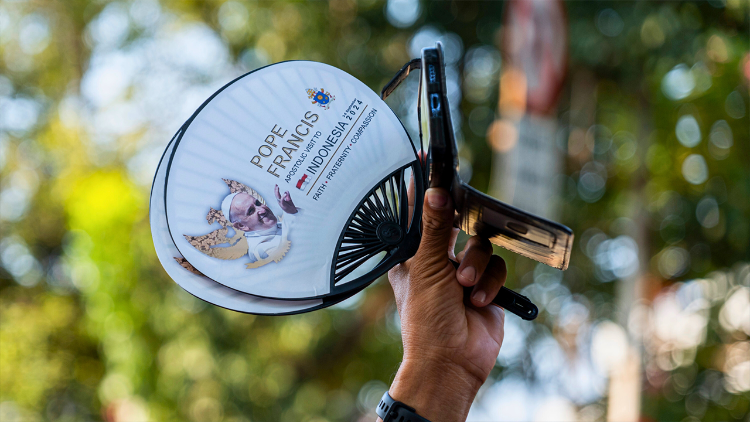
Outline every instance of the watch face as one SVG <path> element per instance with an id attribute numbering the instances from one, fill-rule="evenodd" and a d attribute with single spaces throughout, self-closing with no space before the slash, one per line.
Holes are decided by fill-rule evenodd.
<path id="1" fill-rule="evenodd" d="M 251 295 L 229 288 L 210 279 L 202 274 L 180 254 L 172 241 L 167 225 L 164 207 L 164 185 L 166 173 L 166 163 L 165 157 L 169 157 L 174 145 L 171 141 L 158 165 L 151 192 L 150 207 L 150 221 L 152 236 L 157 255 L 163 267 L 170 277 L 187 292 L 205 301 L 224 308 L 241 312 L 264 315 L 285 315 L 311 311 L 329 306 L 346 299 L 357 292 L 326 299 L 316 299 L 304 301 L 281 300 L 269 299 Z"/>
<path id="2" fill-rule="evenodd" d="M 418 165 L 416 153 L 403 126 L 386 104 L 364 84 L 339 69 L 317 62 L 296 61 L 274 64 L 245 75 L 222 88 L 201 106 L 180 132 L 166 160 L 164 197 L 167 228 L 176 249 L 198 272 L 220 284 L 243 293 L 271 299 L 296 300 L 324 299 L 360 290 L 397 263 L 410 257 L 404 244 L 419 233 L 410 227 L 405 187 Z"/>

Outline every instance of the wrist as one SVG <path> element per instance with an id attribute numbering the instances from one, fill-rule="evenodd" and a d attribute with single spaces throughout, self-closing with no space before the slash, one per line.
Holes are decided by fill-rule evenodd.
<path id="1" fill-rule="evenodd" d="M 433 421 L 464 421 L 468 413 L 469 409 L 482 383 L 462 368 L 449 362 L 424 359 L 405 360 L 402 363 L 388 392 L 392 398 L 414 408 L 419 415 Z"/>

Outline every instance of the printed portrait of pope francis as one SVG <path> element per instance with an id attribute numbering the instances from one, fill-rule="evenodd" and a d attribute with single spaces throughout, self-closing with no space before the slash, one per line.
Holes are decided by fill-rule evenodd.
<path id="1" fill-rule="evenodd" d="M 222 199 L 220 210 L 211 208 L 206 217 L 210 225 L 217 222 L 223 227 L 203 236 L 184 236 L 192 246 L 207 255 L 218 259 L 233 260 L 248 256 L 247 268 L 256 268 L 271 262 L 278 262 L 283 258 L 290 248 L 289 232 L 301 210 L 295 206 L 288 191 L 281 193 L 278 184 L 274 189 L 275 198 L 283 213 L 277 217 L 260 194 L 251 188 L 234 180 L 223 179 L 230 189 L 230 193 Z M 230 229 L 234 231 L 234 235 L 228 236 Z"/>

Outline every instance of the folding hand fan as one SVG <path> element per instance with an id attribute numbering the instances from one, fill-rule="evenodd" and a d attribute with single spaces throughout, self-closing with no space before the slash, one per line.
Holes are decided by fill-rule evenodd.
<path id="1" fill-rule="evenodd" d="M 274 64 L 245 75 L 229 83 L 205 102 L 178 134 L 167 165 L 164 198 L 167 226 L 177 250 L 192 266 L 208 278 L 237 291 L 270 299 L 303 300 L 336 298 L 359 291 L 397 263 L 412 257 L 418 246 L 423 191 L 417 192 L 412 218 L 407 198 L 407 184 L 412 177 L 421 186 L 423 173 L 412 143 L 400 122 L 379 96 L 358 80 L 340 70 L 321 63 L 296 61 Z"/>
<path id="2" fill-rule="evenodd" d="M 254 296 L 229 288 L 206 277 L 194 268 L 179 252 L 172 241 L 167 225 L 164 207 L 164 185 L 166 173 L 166 166 L 164 158 L 171 155 L 174 143 L 174 138 L 167 147 L 158 165 L 151 191 L 150 208 L 150 222 L 153 239 L 158 258 L 169 275 L 185 290 L 191 294 L 205 301 L 224 308 L 247 313 L 267 315 L 286 315 L 306 312 L 326 307 L 347 299 L 359 291 L 355 291 L 342 295 L 333 295 L 322 299 L 302 300 L 277 300 Z"/>

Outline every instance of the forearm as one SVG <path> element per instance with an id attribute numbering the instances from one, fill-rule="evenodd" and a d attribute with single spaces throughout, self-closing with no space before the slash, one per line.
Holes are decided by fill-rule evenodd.
<path id="1" fill-rule="evenodd" d="M 454 365 L 416 360 L 404 360 L 388 392 L 392 398 L 414 408 L 420 416 L 434 422 L 441 422 L 464 421 L 468 415 L 469 409 L 481 385 L 478 381 Z"/>

